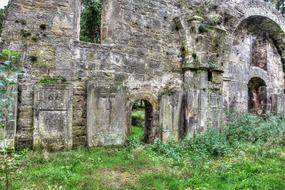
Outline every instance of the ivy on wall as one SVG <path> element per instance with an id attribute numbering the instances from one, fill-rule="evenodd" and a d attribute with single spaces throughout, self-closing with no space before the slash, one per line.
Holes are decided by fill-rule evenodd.
<path id="1" fill-rule="evenodd" d="M 0 36 L 1 36 L 3 25 L 5 13 L 4 15 L 4 9 L 0 9 Z"/>
<path id="2" fill-rule="evenodd" d="M 101 16 L 101 11 L 102 7 L 101 2 L 100 0 L 84 0 L 83 3 L 81 16 L 80 25 L 80 40 L 82 41 L 94 43 L 99 43 L 100 41 L 100 36 Z"/>

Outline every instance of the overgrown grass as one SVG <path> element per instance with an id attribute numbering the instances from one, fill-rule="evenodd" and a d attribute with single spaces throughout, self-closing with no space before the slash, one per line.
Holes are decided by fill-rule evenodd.
<path id="1" fill-rule="evenodd" d="M 131 132 L 129 138 L 129 142 L 130 142 L 135 145 L 142 144 L 144 139 L 144 125 L 145 113 L 144 109 L 139 108 L 132 110 L 132 123 Z"/>
<path id="2" fill-rule="evenodd" d="M 132 113 L 132 125 L 136 127 L 140 127 L 142 128 L 144 127 L 145 111 L 142 109 L 135 109 L 137 110 L 133 110 Z"/>
<path id="3" fill-rule="evenodd" d="M 4 129 L 0 124 L 0 140 L 3 140 L 4 138 Z"/>
<path id="4" fill-rule="evenodd" d="M 136 141 L 138 141 L 143 142 L 144 134 L 144 129 L 143 127 L 133 126 L 132 125 L 131 132 L 131 133 L 129 137 L 129 141 L 133 143 Z"/>
<path id="5" fill-rule="evenodd" d="M 221 131 L 212 129 L 194 139 L 187 139 L 180 143 L 172 143 L 164 144 L 157 142 L 153 145 L 144 145 L 135 141 L 131 141 L 130 145 L 123 147 L 116 147 L 89 149 L 84 148 L 62 153 L 40 153 L 25 151 L 17 154 L 17 166 L 12 175 L 13 189 L 82 189 L 86 190 L 90 189 L 107 190 L 111 189 L 160 190 L 181 190 L 190 189 L 229 190 L 234 189 L 285 190 L 285 156 L 284 125 L 285 119 L 277 116 L 271 116 L 266 119 L 248 114 L 239 116 L 235 115 L 227 127 Z M 0 189 L 3 188 L 2 174 L 0 171 Z"/>

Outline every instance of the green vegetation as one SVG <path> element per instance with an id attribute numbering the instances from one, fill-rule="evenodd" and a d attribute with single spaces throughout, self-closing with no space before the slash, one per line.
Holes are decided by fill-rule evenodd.
<path id="1" fill-rule="evenodd" d="M 4 128 L 1 124 L 0 127 L 0 141 L 4 139 Z"/>
<path id="2" fill-rule="evenodd" d="M 137 110 L 133 110 L 132 113 L 132 125 L 139 127 L 143 127 L 142 128 L 144 127 L 144 123 L 145 111 L 144 109 L 135 109 Z"/>
<path id="3" fill-rule="evenodd" d="M 80 33 L 80 40 L 82 41 L 96 43 L 100 42 L 100 36 L 101 16 L 101 1 L 99 0 L 84 0 L 83 3 L 83 7 L 81 15 L 80 28 L 81 26 Z"/>
<path id="4" fill-rule="evenodd" d="M 17 171 L 15 171 L 13 178 L 13 189 L 84 189 L 84 190 L 91 189 L 139 189 L 143 190 L 150 189 L 159 189 L 163 190 L 168 189 L 182 190 L 187 189 L 226 189 L 271 189 L 280 190 L 284 189 L 285 149 L 278 147 L 270 149 L 265 149 L 261 146 L 245 145 L 237 151 L 222 157 L 209 157 L 202 160 L 196 161 L 190 159 L 185 159 L 185 167 L 173 165 L 165 161 L 159 159 L 155 152 L 142 147 L 130 150 L 127 148 L 99 148 L 92 150 L 82 149 L 61 153 L 42 154 L 25 152 L 18 156 L 20 160 Z M 1 178 L 0 184 L 4 183 Z"/>
<path id="5" fill-rule="evenodd" d="M 6 190 L 9 189 L 10 179 L 10 174 L 11 170 L 14 165 L 14 161 L 13 156 L 9 157 L 8 152 L 12 149 L 10 143 L 9 145 L 9 141 L 3 140 L 6 137 L 5 132 L 8 126 L 14 123 L 15 119 L 14 110 L 14 104 L 16 100 L 14 95 L 17 94 L 17 84 L 18 78 L 22 73 L 23 71 L 19 62 L 20 61 L 21 53 L 8 50 L 2 50 L 0 53 L 0 128 L 1 126 L 0 135 L 1 135 L 0 140 L 0 163 L 3 179 L 1 179 L 3 182 L 3 188 L 5 187 Z"/>
<path id="6" fill-rule="evenodd" d="M 62 77 L 57 77 L 43 76 L 38 82 L 37 80 L 37 84 L 47 85 L 60 84 L 64 84 L 66 83 L 66 79 L 65 79 Z"/>
<path id="7" fill-rule="evenodd" d="M 132 123 L 131 132 L 129 138 L 129 140 L 130 142 L 143 143 L 144 137 L 144 125 L 145 113 L 144 106 L 143 106 L 139 104 L 135 104 L 134 108 L 132 112 Z"/>
<path id="8" fill-rule="evenodd" d="M 0 9 L 0 36 L 1 36 L 3 25 L 5 14 L 4 9 Z"/>
<path id="9" fill-rule="evenodd" d="M 144 134 L 144 129 L 143 127 L 133 126 L 132 125 L 131 132 L 131 133 L 129 137 L 129 141 L 133 142 L 137 141 L 139 142 L 143 142 Z"/>
<path id="10" fill-rule="evenodd" d="M 266 119 L 251 114 L 245 114 L 240 116 L 233 115 L 230 124 L 222 131 L 212 129 L 194 139 L 186 139 L 180 143 L 172 143 L 164 144 L 157 142 L 153 145 L 145 145 L 135 140 L 131 141 L 129 145 L 121 147 L 97 148 L 93 149 L 81 148 L 69 152 L 53 153 L 42 153 L 25 151 L 16 153 L 17 168 L 13 172 L 13 189 L 70 189 L 96 189 L 100 190 L 125 189 L 145 190 L 149 189 L 162 190 L 173 189 L 177 190 L 194 189 L 225 190 L 234 189 L 283 190 L 285 186 L 285 119 L 277 116 L 271 116 Z M 4 172 L 0 171 L 0 189 L 4 186 L 2 177 Z M 142 133 L 141 128 L 135 127 L 134 135 Z"/>

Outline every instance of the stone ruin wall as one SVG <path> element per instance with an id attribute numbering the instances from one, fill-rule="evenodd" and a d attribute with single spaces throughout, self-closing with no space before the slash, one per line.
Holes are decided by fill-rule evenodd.
<path id="1" fill-rule="evenodd" d="M 119 144 L 125 144 L 129 130 L 131 107 L 136 100 L 145 100 L 152 104 L 154 110 L 153 117 L 153 135 L 166 141 L 170 139 L 178 140 L 186 136 L 193 136 L 209 127 L 218 127 L 223 124 L 224 110 L 229 108 L 228 100 L 232 98 L 231 91 L 240 91 L 241 95 L 238 101 L 241 106 L 235 111 L 246 111 L 248 90 L 245 83 L 244 73 L 248 73 L 251 35 L 245 34 L 243 37 L 247 43 L 241 42 L 234 45 L 235 31 L 241 21 L 255 14 L 270 18 L 284 30 L 284 22 L 280 15 L 266 4 L 258 0 L 244 1 L 214 1 L 202 9 L 206 11 L 204 20 L 208 20 L 217 15 L 222 21 L 213 32 L 202 33 L 197 30 L 202 21 L 196 17 L 197 10 L 201 5 L 200 1 L 193 2 L 168 0 L 152 1 L 135 0 L 129 1 L 103 0 L 102 28 L 101 44 L 92 44 L 79 41 L 80 0 L 33 0 L 29 1 L 13 0 L 9 4 L 7 17 L 2 35 L 3 47 L 23 52 L 22 61 L 26 73 L 19 81 L 19 87 L 16 131 L 14 136 L 16 148 L 37 147 L 44 147 L 52 149 L 70 148 L 82 145 L 95 146 Z M 283 94 L 284 79 L 280 52 L 270 40 L 268 47 L 268 74 L 266 74 L 269 93 Z M 41 79 L 47 75 L 54 77 L 63 77 L 66 81 L 59 84 L 42 84 Z M 236 56 L 235 51 L 242 50 L 241 56 Z M 233 71 L 237 72 L 237 77 L 232 77 Z M 278 42 L 280 48 L 283 42 Z"/>
<path id="2" fill-rule="evenodd" d="M 267 86 L 267 96 L 269 97 L 273 94 L 283 94 L 284 88 L 284 76 L 283 67 L 282 63 L 281 58 L 273 42 L 270 38 L 266 39 L 266 43 L 263 49 L 266 55 L 265 57 L 258 57 L 256 62 L 262 62 L 261 58 L 264 58 L 267 64 L 267 69 L 264 69 L 257 66 L 253 66 L 252 63 L 254 61 L 252 56 L 253 52 L 254 43 L 257 37 L 255 34 L 249 33 L 245 30 L 241 35 L 237 37 L 238 39 L 233 47 L 231 57 L 235 58 L 230 62 L 227 75 L 228 74 L 232 79 L 229 86 L 225 90 L 225 95 L 228 101 L 228 110 L 231 110 L 244 112 L 248 110 L 248 82 L 252 78 L 256 77 L 260 78 L 264 80 Z M 271 105 L 268 105 L 268 111 L 271 112 Z"/>

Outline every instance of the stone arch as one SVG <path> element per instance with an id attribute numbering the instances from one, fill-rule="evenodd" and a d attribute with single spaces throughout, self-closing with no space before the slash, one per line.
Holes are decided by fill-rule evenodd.
<path id="1" fill-rule="evenodd" d="M 264 114 L 266 113 L 267 105 L 267 86 L 264 80 L 260 78 L 256 77 L 254 77 L 250 79 L 248 83 L 248 110 L 253 113 L 260 114 L 258 115 Z"/>
<path id="2" fill-rule="evenodd" d="M 262 0 L 242 0 L 238 3 L 224 4 L 228 7 L 226 9 L 224 6 L 223 10 L 225 10 L 224 14 L 225 18 L 225 26 L 230 34 L 234 34 L 234 33 L 243 21 L 251 17 L 257 16 L 271 19 L 274 22 L 281 27 L 282 30 L 285 31 L 285 25 L 283 16 L 269 3 L 265 2 Z"/>
<path id="3" fill-rule="evenodd" d="M 226 17 L 231 20 L 224 24 L 228 31 L 228 35 L 225 40 L 224 63 L 224 80 L 223 84 L 224 92 L 224 102 L 228 102 L 235 97 L 236 106 L 231 110 L 229 103 L 225 107 L 230 111 L 247 111 L 249 106 L 247 104 L 248 98 L 248 81 L 253 78 L 258 77 L 264 80 L 267 86 L 267 96 L 270 97 L 270 96 L 284 91 L 285 79 L 284 80 L 285 56 L 285 21 L 281 14 L 268 4 L 257 0 L 251 0 L 247 1 L 242 1 L 231 8 L 232 13 L 227 10 L 225 12 Z M 252 40 L 250 43 L 248 35 L 250 34 L 253 38 L 251 40 L 258 36 L 265 36 L 268 38 L 270 47 L 266 47 L 268 50 L 267 54 L 261 62 L 264 66 L 259 66 L 255 64 L 252 64 L 252 48 L 251 50 Z M 272 61 L 268 56 L 270 54 L 271 56 L 274 48 L 276 61 Z M 237 98 L 233 93 L 229 93 L 233 91 L 241 92 Z M 244 44 L 250 44 L 245 48 L 241 48 L 237 46 L 244 46 Z M 260 59 L 260 55 L 256 57 Z M 256 60 L 258 64 L 260 60 Z M 273 75 L 279 77 L 272 77 Z"/>
<path id="4" fill-rule="evenodd" d="M 232 46 L 235 37 L 238 30 L 245 24 L 254 23 L 255 26 L 258 25 L 258 28 L 265 32 L 269 33 L 270 37 L 274 40 L 274 43 L 278 49 L 278 51 L 282 57 L 282 61 L 285 66 L 285 20 L 283 16 L 270 4 L 266 2 L 258 0 L 245 0 L 235 6 L 236 13 L 240 16 L 232 16 L 232 12 L 227 11 L 229 10 L 232 11 L 232 9 L 228 9 L 225 13 L 226 17 L 226 20 L 230 20 L 224 24 L 228 32 L 228 35 L 233 37 L 227 38 L 224 43 Z"/>
<path id="5" fill-rule="evenodd" d="M 137 101 L 143 101 L 145 105 L 145 113 L 144 134 L 144 142 L 150 144 L 148 143 L 153 143 L 155 139 L 159 137 L 158 134 L 159 136 L 158 120 L 159 106 L 157 97 L 151 93 L 147 92 L 135 92 L 137 93 L 133 93 L 129 96 L 129 100 L 127 104 L 127 116 L 128 130 L 128 134 L 126 135 L 129 135 L 131 131 L 131 123 L 132 125 L 131 117 L 132 109 L 134 105 Z"/>
<path id="6" fill-rule="evenodd" d="M 236 34 L 241 28 L 246 26 L 249 30 L 249 31 L 257 34 L 261 32 L 261 34 L 262 34 L 266 33 L 273 41 L 278 51 L 278 52 L 282 57 L 285 56 L 285 27 L 283 27 L 283 24 L 278 22 L 273 18 L 260 15 L 252 15 L 243 19 L 239 24 L 235 30 L 234 34 Z M 285 64 L 285 60 L 283 57 L 282 60 L 283 64 Z"/>
<path id="7" fill-rule="evenodd" d="M 154 109 L 154 110 L 158 110 L 159 108 L 158 97 L 153 94 L 149 92 L 142 91 L 138 91 L 140 92 L 131 93 L 129 96 L 128 108 L 131 108 L 136 101 L 141 100 L 145 100 L 152 104 L 152 105 Z"/>
<path id="8" fill-rule="evenodd" d="M 270 14 L 267 12 L 258 14 L 253 12 L 249 15 L 244 17 L 239 23 L 235 30 L 234 36 L 237 36 L 238 31 L 243 27 L 245 27 L 251 32 L 257 35 L 257 36 L 261 36 L 265 35 L 273 41 L 273 43 L 277 50 L 279 55 L 280 55 L 282 64 L 283 64 L 283 71 L 284 73 L 285 65 L 285 30 L 284 23 L 280 22 L 280 18 L 278 17 L 274 14 Z M 259 60 L 256 62 L 260 61 L 263 62 L 268 60 Z M 281 19 L 285 22 L 283 18 Z M 258 58 L 262 58 L 262 56 Z M 254 11 L 258 12 L 257 10 Z"/>

